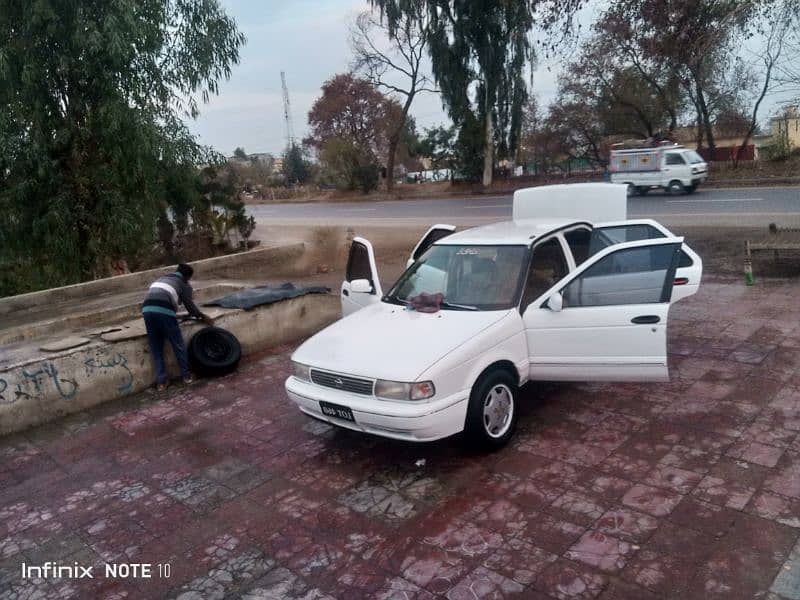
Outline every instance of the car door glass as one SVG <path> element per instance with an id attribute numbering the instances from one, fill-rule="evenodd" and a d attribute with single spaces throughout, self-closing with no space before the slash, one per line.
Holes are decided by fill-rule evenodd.
<path id="1" fill-rule="evenodd" d="M 533 252 L 521 306 L 523 311 L 532 302 L 552 287 L 568 273 L 568 266 L 561 245 L 555 237 L 535 247 Z"/>
<path id="2" fill-rule="evenodd" d="M 573 257 L 576 265 L 580 265 L 591 256 L 590 251 L 592 232 L 586 229 L 578 229 L 566 232 L 564 236 Z"/>
<path id="3" fill-rule="evenodd" d="M 566 286 L 562 292 L 565 307 L 584 307 L 669 302 L 669 297 L 664 297 L 665 284 L 669 272 L 674 273 L 678 258 L 677 246 L 673 244 L 628 248 L 614 252 L 603 258 Z"/>
<path id="4" fill-rule="evenodd" d="M 420 242 L 412 255 L 412 259 L 416 260 L 428 249 L 436 242 L 450 235 L 452 235 L 453 231 L 442 228 L 432 228 Z"/>
<path id="5" fill-rule="evenodd" d="M 369 253 L 366 247 L 362 244 L 357 242 L 353 242 L 349 256 L 346 271 L 346 281 L 352 281 L 359 279 L 368 279 L 373 286 L 371 267 L 370 264 Z"/>
<path id="6" fill-rule="evenodd" d="M 686 164 L 683 158 L 680 154 L 674 153 L 667 153 L 666 156 L 666 165 L 684 165 Z"/>
<path id="7" fill-rule="evenodd" d="M 592 256 L 601 250 L 609 246 L 634 241 L 662 238 L 664 234 L 656 228 L 647 224 L 632 224 L 599 228 L 592 231 L 589 247 L 589 255 Z"/>

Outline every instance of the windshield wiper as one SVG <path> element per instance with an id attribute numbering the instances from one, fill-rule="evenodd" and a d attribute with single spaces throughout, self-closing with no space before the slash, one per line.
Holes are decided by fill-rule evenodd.
<path id="1" fill-rule="evenodd" d="M 466 305 L 454 303 L 443 301 L 440 305 L 440 307 L 445 309 L 464 310 L 476 311 L 479 310 L 476 306 Z"/>
<path id="2" fill-rule="evenodd" d="M 386 295 L 381 299 L 385 302 L 392 304 L 404 306 L 409 304 L 408 301 L 399 298 L 393 295 Z"/>

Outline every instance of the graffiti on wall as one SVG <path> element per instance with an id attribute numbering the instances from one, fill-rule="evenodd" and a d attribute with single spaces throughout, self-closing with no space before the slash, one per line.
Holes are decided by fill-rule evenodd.
<path id="1" fill-rule="evenodd" d="M 113 354 L 103 353 L 87 359 L 84 362 L 87 377 L 91 377 L 99 372 L 103 374 L 120 374 L 122 378 L 117 390 L 122 393 L 130 391 L 132 388 L 134 379 L 133 374 L 128 365 L 128 358 L 123 354 L 118 352 Z"/>
<path id="2" fill-rule="evenodd" d="M 78 383 L 74 378 L 62 377 L 56 364 L 48 361 L 43 363 L 36 370 L 21 369 L 15 380 L 10 382 L 5 378 L 0 378 L 0 404 L 11 404 L 21 399 L 39 398 L 43 397 L 48 389 L 54 389 L 62 400 L 71 400 L 78 392 Z"/>
<path id="3" fill-rule="evenodd" d="M 55 393 L 61 400 L 72 400 L 78 392 L 80 387 L 77 379 L 69 374 L 60 373 L 57 363 L 47 360 L 34 368 L 24 368 L 11 372 L 0 374 L 0 405 L 13 404 L 22 399 L 42 399 Z M 117 378 L 117 391 L 123 394 L 133 389 L 134 377 L 125 354 L 118 353 L 99 352 L 83 361 L 86 379 L 90 380 L 97 376 Z"/>

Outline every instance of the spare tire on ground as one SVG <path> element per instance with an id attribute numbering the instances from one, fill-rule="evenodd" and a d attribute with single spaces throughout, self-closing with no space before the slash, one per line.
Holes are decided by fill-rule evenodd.
<path id="1" fill-rule="evenodd" d="M 225 375 L 234 371 L 237 367 L 241 357 L 241 347 L 237 338 L 230 332 L 218 327 L 206 327 L 195 334 L 191 339 L 188 346 L 188 352 L 190 363 L 194 372 L 200 376 L 213 377 Z"/>

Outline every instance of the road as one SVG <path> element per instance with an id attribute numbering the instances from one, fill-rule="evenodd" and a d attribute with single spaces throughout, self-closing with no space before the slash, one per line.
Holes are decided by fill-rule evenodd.
<path id="1" fill-rule="evenodd" d="M 511 217 L 512 195 L 454 197 L 444 199 L 335 203 L 296 203 L 251 205 L 248 210 L 262 223 L 311 224 L 340 224 L 361 223 L 393 225 L 444 222 L 467 224 L 505 220 Z M 659 218 L 662 222 L 689 225 L 730 225 L 753 226 L 777 222 L 800 224 L 800 187 L 763 187 L 759 188 L 718 189 L 698 190 L 694 195 L 672 196 L 661 193 L 651 193 L 644 197 L 634 197 L 629 200 L 629 217 Z"/>

